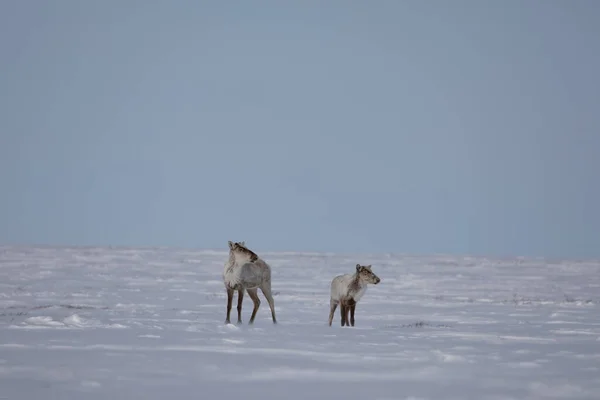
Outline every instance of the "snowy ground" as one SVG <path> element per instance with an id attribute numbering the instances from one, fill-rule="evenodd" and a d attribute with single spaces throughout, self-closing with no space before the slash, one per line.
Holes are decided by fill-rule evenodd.
<path id="1" fill-rule="evenodd" d="M 273 326 L 264 296 L 254 327 L 246 325 L 253 304 L 246 294 L 243 313 L 244 325 L 224 325 L 226 297 L 220 275 L 227 252 L 166 249 L 54 248 L 0 247 L 0 399 L 249 399 L 551 399 L 598 399 L 600 388 L 600 262 L 552 262 L 540 260 L 500 260 L 466 257 L 271 253 L 256 250 L 273 268 L 273 287 L 279 324 Z M 339 311 L 332 327 L 327 327 L 329 282 L 337 273 L 352 272 L 356 263 L 370 263 L 383 282 L 370 288 L 357 307 L 355 328 L 340 328 Z"/>

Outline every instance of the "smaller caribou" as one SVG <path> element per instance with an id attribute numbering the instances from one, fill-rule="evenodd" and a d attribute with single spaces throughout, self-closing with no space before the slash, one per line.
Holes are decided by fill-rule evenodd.
<path id="1" fill-rule="evenodd" d="M 336 276 L 331 282 L 330 303 L 329 326 L 331 326 L 336 308 L 340 304 L 341 326 L 350 326 L 354 327 L 355 323 L 355 312 L 356 304 L 361 298 L 367 290 L 367 284 L 379 284 L 380 278 L 372 272 L 371 265 L 363 266 L 357 264 L 355 273 Z M 350 319 L 347 317 L 350 313 Z"/>

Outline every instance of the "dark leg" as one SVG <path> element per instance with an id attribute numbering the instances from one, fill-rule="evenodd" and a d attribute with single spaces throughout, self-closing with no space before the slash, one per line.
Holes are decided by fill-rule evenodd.
<path id="1" fill-rule="evenodd" d="M 247 289 L 248 294 L 252 300 L 254 304 L 253 312 L 249 321 L 249 324 L 253 324 L 255 317 L 260 305 L 260 299 L 258 298 L 257 289 L 255 288 L 253 289 Z"/>
<path id="2" fill-rule="evenodd" d="M 354 327 L 355 323 L 355 314 L 356 302 L 353 302 L 351 306 L 350 307 L 350 322 L 352 327 Z"/>
<path id="3" fill-rule="evenodd" d="M 342 327 L 345 326 L 346 322 L 346 306 L 344 302 L 340 302 L 340 307 L 341 321 L 341 325 Z"/>
<path id="4" fill-rule="evenodd" d="M 242 306 L 244 294 L 244 289 L 240 289 L 239 291 L 238 289 L 238 302 L 237 306 L 238 316 L 238 324 L 241 324 L 242 322 L 241 316 Z"/>
<path id="5" fill-rule="evenodd" d="M 346 303 L 345 310 L 345 316 L 346 326 L 350 326 L 350 319 L 349 317 L 351 306 L 349 303 Z"/>
<path id="6" fill-rule="evenodd" d="M 226 319 L 225 323 L 228 324 L 230 323 L 230 314 L 232 306 L 232 302 L 234 291 L 233 289 L 229 288 L 227 288 L 227 308 Z"/>

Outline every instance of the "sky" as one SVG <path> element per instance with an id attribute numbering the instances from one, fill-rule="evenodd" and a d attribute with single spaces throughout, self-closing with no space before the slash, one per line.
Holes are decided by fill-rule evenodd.
<path id="1" fill-rule="evenodd" d="M 255 251 L 385 252 L 419 254 L 437 253 L 574 258 L 600 258 L 600 3 L 594 0 L 566 1 L 341 1 L 128 1 L 29 0 L 0 2 L 0 244 L 154 246 L 226 249 L 228 240 L 245 241 Z"/>

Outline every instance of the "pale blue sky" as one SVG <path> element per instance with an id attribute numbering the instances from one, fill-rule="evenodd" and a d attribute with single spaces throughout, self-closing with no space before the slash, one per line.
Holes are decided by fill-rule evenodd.
<path id="1" fill-rule="evenodd" d="M 217 1 L 15 0 L 0 2 L 0 244 L 151 245 L 225 249 L 227 240 L 245 240 L 256 250 L 306 250 L 360 252 L 457 253 L 562 257 L 600 257 L 600 1 L 584 1 Z"/>

